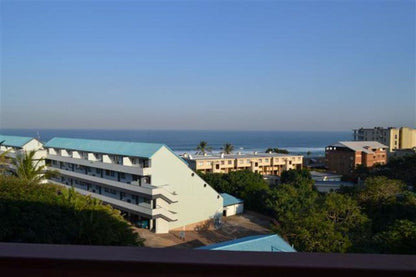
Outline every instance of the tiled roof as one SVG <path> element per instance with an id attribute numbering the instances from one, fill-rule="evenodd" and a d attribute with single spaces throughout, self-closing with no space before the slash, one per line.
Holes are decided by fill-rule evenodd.
<path id="1" fill-rule="evenodd" d="M 265 235 L 251 236 L 238 239 L 210 245 L 198 248 L 198 249 L 213 250 L 238 251 L 247 251 L 270 252 L 296 252 L 296 250 L 289 245 L 286 241 L 276 234 L 272 235 Z"/>
<path id="2" fill-rule="evenodd" d="M 4 142 L 1 144 L 5 146 L 17 147 L 21 148 L 22 147 L 34 138 L 30 137 L 14 136 L 12 136 L 0 135 L 0 142 Z"/>
<path id="3" fill-rule="evenodd" d="M 229 194 L 225 193 L 224 193 L 219 194 L 223 197 L 223 205 L 224 207 L 227 206 L 241 203 L 244 201 L 242 200 L 237 198 Z"/>
<path id="4" fill-rule="evenodd" d="M 128 156 L 147 158 L 152 157 L 164 144 L 151 143 L 129 142 L 116 141 L 100 140 L 80 139 L 74 138 L 63 138 L 55 137 L 46 143 L 45 146 L 46 147 L 75 150 L 81 151 L 85 151 L 97 153 L 106 153 L 115 155 Z"/>

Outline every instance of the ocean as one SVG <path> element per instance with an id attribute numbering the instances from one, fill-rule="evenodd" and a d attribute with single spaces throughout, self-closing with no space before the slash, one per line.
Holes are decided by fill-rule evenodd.
<path id="1" fill-rule="evenodd" d="M 175 153 L 180 154 L 185 152 L 194 153 L 197 145 L 203 140 L 208 142 L 208 145 L 212 147 L 213 152 L 219 152 L 225 143 L 231 143 L 234 147 L 234 152 L 263 152 L 270 147 L 274 148 L 276 147 L 286 149 L 291 153 L 305 155 L 309 150 L 312 156 L 324 156 L 324 146 L 342 140 L 352 140 L 352 131 L 338 131 L 334 132 L 314 131 L 217 131 L 171 130 L 95 130 L 75 129 L 71 130 L 33 129 L 0 129 L 0 133 L 4 135 L 15 135 L 36 137 L 45 142 L 54 137 L 63 137 L 93 139 L 118 140 L 122 141 L 164 143 L 170 147 Z"/>

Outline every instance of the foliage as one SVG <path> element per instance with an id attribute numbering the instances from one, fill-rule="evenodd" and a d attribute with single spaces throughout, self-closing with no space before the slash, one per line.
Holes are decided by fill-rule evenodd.
<path id="1" fill-rule="evenodd" d="M 289 154 L 289 151 L 285 149 L 280 149 L 276 147 L 277 148 L 267 148 L 265 152 L 266 153 L 276 153 L 285 154 Z"/>
<path id="2" fill-rule="evenodd" d="M 390 158 L 387 164 L 374 166 L 373 168 L 368 168 L 360 166 L 355 170 L 356 176 L 362 179 L 369 177 L 383 176 L 392 179 L 400 180 L 406 184 L 406 185 L 412 187 L 415 191 L 416 181 L 416 154 L 413 154 L 401 157 L 396 157 Z"/>
<path id="3" fill-rule="evenodd" d="M 71 190 L 56 185 L 28 183 L 24 179 L 8 176 L 0 176 L 0 241 L 10 242 L 72 244 L 107 245 L 143 245 L 142 241 L 122 217 L 119 212 L 107 205 L 103 205 L 99 200 L 81 195 Z"/>
<path id="4" fill-rule="evenodd" d="M 248 170 L 240 171 L 231 172 L 227 174 L 211 173 L 204 174 L 200 173 L 201 177 L 215 189 L 220 192 L 225 192 L 233 195 L 239 198 L 244 199 L 246 208 L 261 212 L 266 212 L 266 209 L 263 203 L 268 194 L 269 189 L 268 185 L 261 175 L 257 173 L 254 173 Z"/>
<path id="5" fill-rule="evenodd" d="M 378 253 L 405 254 L 416 254 L 416 222 L 408 220 L 398 220 L 385 231 L 382 232 L 375 235 L 373 240 Z"/>
<path id="6" fill-rule="evenodd" d="M 232 144 L 228 143 L 226 143 L 223 148 L 225 154 L 231 154 L 233 152 L 234 148 L 234 146 Z"/>
<path id="7" fill-rule="evenodd" d="M 312 185 L 313 183 L 310 173 L 307 169 L 298 170 L 290 169 L 290 170 L 282 172 L 280 180 L 281 183 L 286 184 L 296 184 L 301 183 L 305 181 Z"/>
<path id="8" fill-rule="evenodd" d="M 39 184 L 43 181 L 59 174 L 56 171 L 46 170 L 46 166 L 43 164 L 45 159 L 43 158 L 35 159 L 36 151 L 28 151 L 28 152 L 16 154 L 16 158 L 12 159 L 12 164 L 15 168 L 15 171 L 12 172 L 14 175 L 29 184 Z"/>
<path id="9" fill-rule="evenodd" d="M 196 150 L 197 150 L 201 153 L 204 154 L 207 152 L 208 152 L 212 151 L 212 147 L 208 146 L 208 143 L 205 141 L 201 141 L 197 147 Z"/>
<path id="10" fill-rule="evenodd" d="M 272 191 L 272 196 L 267 203 L 274 212 L 279 224 L 272 229 L 289 240 L 295 247 L 298 251 L 317 252 L 347 252 L 356 238 L 356 234 L 367 221 L 366 216 L 362 214 L 357 202 L 353 201 L 350 197 L 333 193 L 326 195 L 321 195 L 313 189 L 310 182 L 306 178 L 302 179 L 300 171 L 299 175 L 296 179 L 297 184 L 283 184 Z"/>

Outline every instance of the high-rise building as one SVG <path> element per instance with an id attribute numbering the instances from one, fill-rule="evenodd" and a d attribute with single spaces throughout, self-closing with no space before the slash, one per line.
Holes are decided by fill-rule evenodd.
<path id="1" fill-rule="evenodd" d="M 354 130 L 354 141 L 377 141 L 388 146 L 390 152 L 399 149 L 410 149 L 416 146 L 416 129 L 405 127 L 396 128 L 392 127 L 385 128 L 381 127 L 377 127 L 373 128 L 362 128 Z"/>

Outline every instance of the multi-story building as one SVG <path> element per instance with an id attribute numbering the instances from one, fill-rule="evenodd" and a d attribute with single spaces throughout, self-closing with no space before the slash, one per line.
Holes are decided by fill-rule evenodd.
<path id="1" fill-rule="evenodd" d="M 236 154 L 222 154 L 200 155 L 194 155 L 184 154 L 183 158 L 189 162 L 190 167 L 194 170 L 198 170 L 204 173 L 227 173 L 240 170 L 247 170 L 264 175 L 280 175 L 283 171 L 293 169 L 301 169 L 303 162 L 303 156 L 298 155 L 294 155 L 271 153 L 259 153 L 255 152 L 252 154 L 244 154 L 240 153 Z"/>
<path id="2" fill-rule="evenodd" d="M 388 146 L 390 152 L 391 152 L 397 149 L 408 149 L 416 147 L 416 129 L 405 127 L 396 128 L 392 127 L 385 128 L 381 127 L 377 127 L 373 128 L 362 128 L 354 130 L 354 141 L 377 141 Z"/>
<path id="3" fill-rule="evenodd" d="M 387 154 L 386 150 L 388 147 L 376 141 L 340 141 L 340 142 L 327 146 L 325 151 L 328 170 L 340 174 L 347 175 L 351 175 L 353 171 L 359 164 L 367 167 L 371 167 L 377 164 L 385 164 L 387 161 Z"/>
<path id="4" fill-rule="evenodd" d="M 35 156 L 34 154 L 34 159 L 38 160 L 46 157 L 46 152 L 43 148 L 42 143 L 38 140 L 34 138 L 29 137 L 13 136 L 0 135 L 0 153 L 3 153 L 7 151 L 6 157 L 11 159 L 16 157 L 17 155 L 22 154 L 29 151 L 36 151 Z M 14 170 L 14 168 L 9 162 L 6 166 L 11 170 Z M 44 165 L 44 161 L 35 161 L 39 165 Z"/>
<path id="5" fill-rule="evenodd" d="M 48 167 L 59 172 L 61 176 L 53 178 L 52 182 L 69 187 L 73 187 L 79 193 L 91 196 L 111 205 L 120 210 L 131 220 L 158 233 L 166 233 L 170 230 L 180 228 L 186 229 L 221 216 L 223 209 L 223 198 L 211 187 L 194 172 L 190 169 L 186 162 L 172 152 L 166 145 L 160 144 L 62 138 L 53 138 L 43 146 L 47 151 L 46 159 Z"/>

